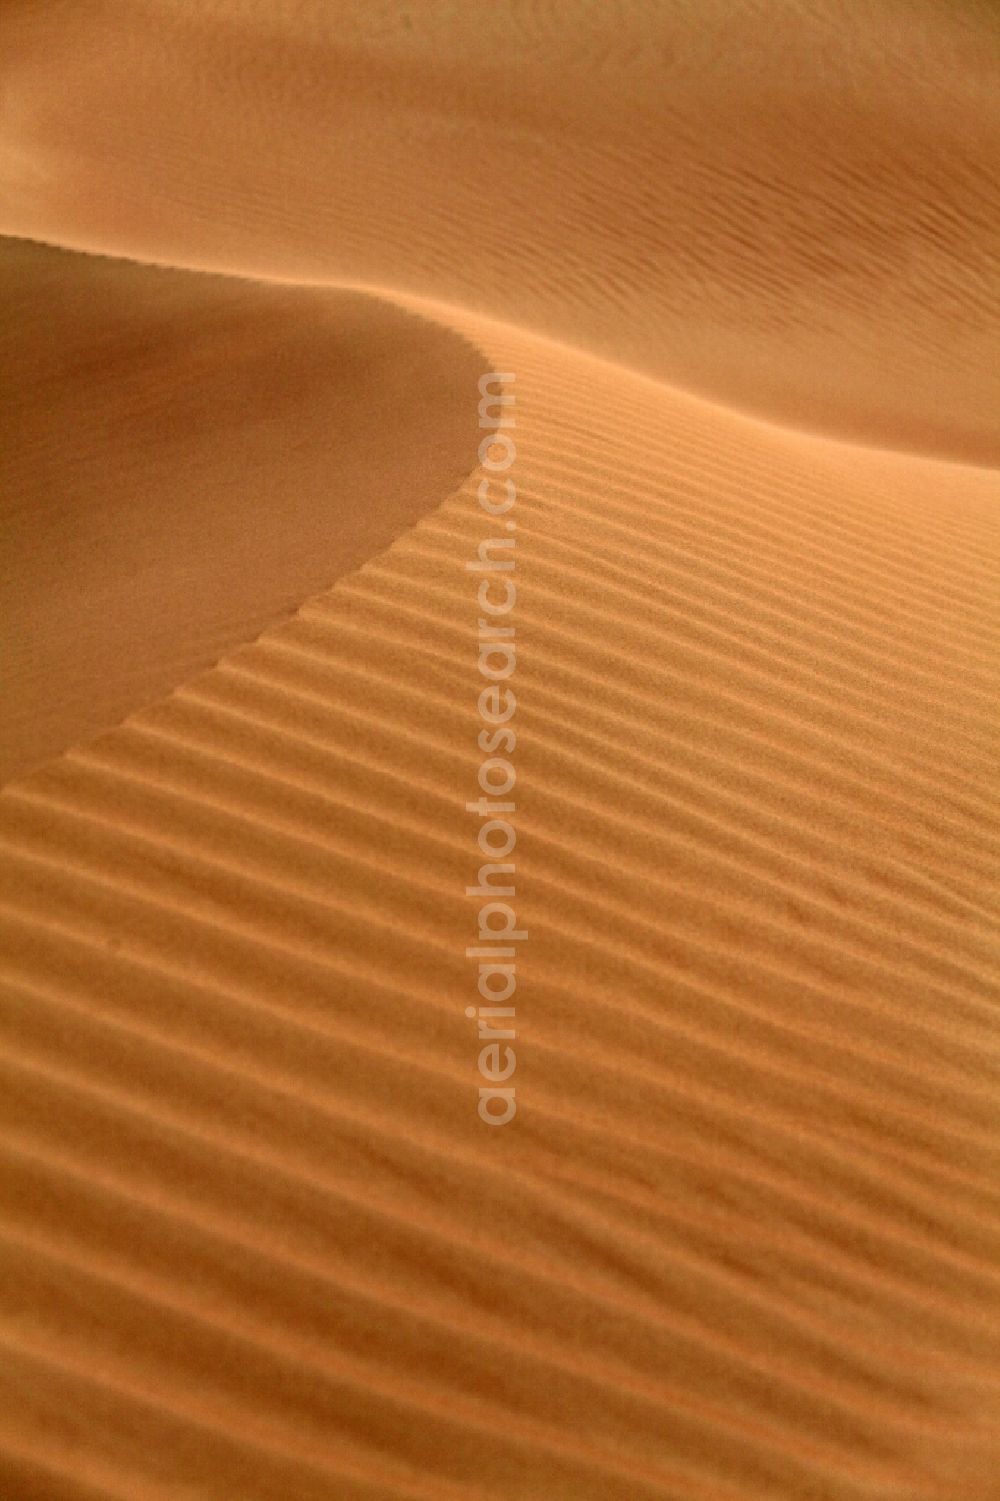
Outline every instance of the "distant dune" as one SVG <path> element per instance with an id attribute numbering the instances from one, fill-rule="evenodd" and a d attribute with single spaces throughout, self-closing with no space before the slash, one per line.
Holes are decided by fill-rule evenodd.
<path id="1" fill-rule="evenodd" d="M 990 8 L 909 3 L 445 5 L 60 0 L 7 5 L 1 227 L 0 361 L 9 393 L 3 457 L 5 714 L 1 803 L 0 1497 L 34 1501 L 993 1501 L 1000 1464 L 1000 1099 L 998 846 L 997 35 Z"/>

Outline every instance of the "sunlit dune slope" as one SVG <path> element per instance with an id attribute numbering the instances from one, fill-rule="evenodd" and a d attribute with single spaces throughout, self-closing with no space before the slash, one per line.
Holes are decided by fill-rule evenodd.
<path id="1" fill-rule="evenodd" d="M 475 983 L 477 821 L 477 577 L 465 567 L 497 527 L 479 508 L 479 470 L 391 546 L 279 626 L 109 733 L 9 786 L 0 799 L 4 976 L 1 1489 L 21 1501 L 693 1501 L 991 1501 L 997 1475 L 1000 1217 L 997 1192 L 995 475 L 983 470 L 867 451 L 778 431 L 527 336 L 458 320 L 495 368 L 515 375 L 517 784 L 517 1118 L 498 1131 L 477 1118 Z"/>

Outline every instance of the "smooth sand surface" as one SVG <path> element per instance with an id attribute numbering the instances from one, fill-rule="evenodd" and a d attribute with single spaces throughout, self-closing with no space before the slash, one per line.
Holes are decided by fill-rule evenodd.
<path id="1" fill-rule="evenodd" d="M 995 1501 L 1000 1460 L 1000 1041 L 998 1034 L 998 514 L 995 281 L 984 273 L 1000 220 L 987 212 L 995 19 L 977 6 L 765 4 L 724 7 L 578 5 L 571 49 L 563 7 L 372 6 L 114 3 L 57 6 L 58 36 L 23 2 L 8 7 L 17 53 L 5 159 L 18 164 L 5 228 L 78 248 L 265 277 L 256 284 L 11 245 L 11 284 L 49 286 L 64 343 L 16 296 L 3 361 L 38 373 L 17 392 L 10 452 L 20 635 L 6 755 L 23 768 L 0 793 L 3 1129 L 0 1300 L 0 1496 L 30 1501 Z M 477 1118 L 475 944 L 479 709 L 477 548 L 506 534 L 516 556 L 516 715 L 517 1117 L 497 1130 Z M 484 516 L 477 380 L 483 368 L 513 373 L 515 528 Z M 510 216 L 485 199 L 474 235 L 460 166 L 497 121 L 494 165 Z M 701 281 L 652 251 L 677 236 L 681 209 L 700 230 Z M 123 662 L 95 623 L 103 590 L 137 646 Z M 826 113 L 829 169 L 816 222 L 806 166 Z M 218 487 L 192 502 L 185 455 L 205 465 L 218 444 Z M 771 132 L 777 82 L 815 131 Z M 841 169 L 844 151 L 883 162 L 893 194 Z M 194 334 L 197 421 L 173 405 Z M 126 437 L 68 422 L 74 411 L 128 415 Z M 225 576 L 208 538 L 239 539 L 241 567 Z M 178 577 L 220 605 L 188 622 Z M 132 598 L 127 583 L 153 550 L 160 583 Z M 562 161 L 564 236 L 546 174 Z M 94 685 L 85 722 L 64 679 Z M 118 529 L 135 470 L 139 524 Z M 340 478 L 345 463 L 365 500 L 360 521 Z M 492 47 L 494 75 L 457 65 Z M 107 330 L 115 358 L 85 380 Z M 593 236 L 576 234 L 585 191 Z M 894 231 L 874 234 L 876 199 Z"/>
<path id="2" fill-rule="evenodd" d="M 360 294 L 286 288 L 147 267 L 0 240 L 0 377 L 6 399 L 0 520 L 4 537 L 0 590 L 5 722 L 0 744 L 0 782 L 27 770 L 206 667 L 379 550 L 459 483 L 474 462 L 480 434 L 474 391 L 485 357 L 440 325 Z"/>

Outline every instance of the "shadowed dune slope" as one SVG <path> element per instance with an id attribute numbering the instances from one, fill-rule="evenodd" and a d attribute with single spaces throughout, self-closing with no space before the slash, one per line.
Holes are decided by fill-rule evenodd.
<path id="1" fill-rule="evenodd" d="M 360 294 L 279 287 L 145 267 L 10 241 L 0 244 L 0 381 L 4 390 L 3 441 L 0 451 L 0 637 L 4 700 L 0 747 L 0 780 L 26 770 L 162 694 L 295 609 L 303 600 L 383 548 L 464 479 L 475 462 L 480 435 L 474 393 L 484 360 L 466 341 L 439 324 Z"/>
<path id="2" fill-rule="evenodd" d="M 4 974 L 0 1491 L 22 1501 L 991 1501 L 1000 1460 L 1000 1207 L 998 1203 L 996 475 L 807 439 L 720 410 L 588 358 L 496 327 L 460 323 L 498 369 L 516 372 L 517 918 L 529 936 L 518 956 L 518 1117 L 501 1131 L 477 1120 L 474 964 L 477 849 L 477 577 L 464 567 L 494 528 L 477 506 L 478 472 L 385 551 L 278 626 L 109 733 L 10 785 L 0 797 Z"/>

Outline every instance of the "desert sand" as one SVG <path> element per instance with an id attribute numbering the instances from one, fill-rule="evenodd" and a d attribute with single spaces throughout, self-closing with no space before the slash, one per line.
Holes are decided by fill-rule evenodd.
<path id="1" fill-rule="evenodd" d="M 1000 1492 L 1000 953 L 997 893 L 1000 116 L 996 11 L 915 0 L 454 6 L 231 0 L 15 0 L 4 7 L 0 141 L 5 691 L 1 801 L 0 1497 L 26 1501 L 993 1501 Z M 483 1029 L 511 1037 L 517 1110 L 503 1126 L 483 1120 L 480 1023 L 481 864 L 507 860 L 517 990 Z M 491 820 L 517 834 L 509 855 L 482 853 L 484 756 L 517 773 Z M 489 688 L 517 695 L 510 718 L 483 714 Z"/>

